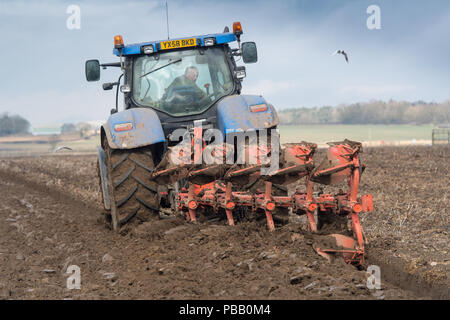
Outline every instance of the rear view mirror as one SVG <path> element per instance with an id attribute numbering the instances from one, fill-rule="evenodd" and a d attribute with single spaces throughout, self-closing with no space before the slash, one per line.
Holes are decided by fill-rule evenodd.
<path id="1" fill-rule="evenodd" d="M 243 60 L 244 63 L 253 63 L 257 62 L 257 50 L 255 42 L 244 42 L 241 47 Z"/>
<path id="2" fill-rule="evenodd" d="M 92 81 L 98 81 L 100 78 L 100 64 L 98 60 L 87 60 L 85 66 L 85 72 L 87 81 L 91 82 Z"/>

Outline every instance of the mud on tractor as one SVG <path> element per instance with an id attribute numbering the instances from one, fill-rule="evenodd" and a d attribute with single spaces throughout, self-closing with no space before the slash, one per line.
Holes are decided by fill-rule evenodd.
<path id="1" fill-rule="evenodd" d="M 275 108 L 260 95 L 241 95 L 242 82 L 246 74 L 245 67 L 237 65 L 238 60 L 254 64 L 257 60 L 257 51 L 255 42 L 241 42 L 242 28 L 240 22 L 235 22 L 231 33 L 227 26 L 222 33 L 125 45 L 121 36 L 115 36 L 113 53 L 119 57 L 119 62 L 101 64 L 98 60 L 87 60 L 85 68 L 87 81 L 99 81 L 101 68 L 117 67 L 122 71 L 117 82 L 103 84 L 103 90 L 112 90 L 116 85 L 116 106 L 101 130 L 101 146 L 98 150 L 98 169 L 106 219 L 111 228 L 119 231 L 136 222 L 148 220 L 156 216 L 163 218 L 180 215 L 193 224 L 201 218 L 223 220 L 231 226 L 243 219 L 265 219 L 269 231 L 275 230 L 276 226 L 287 222 L 290 214 L 306 216 L 310 232 L 319 233 L 332 217 L 347 220 L 345 234 L 331 234 L 327 245 L 314 245 L 316 252 L 329 259 L 335 254 L 343 256 L 346 262 L 358 265 L 363 262 L 365 241 L 359 219 L 359 213 L 372 211 L 372 195 L 358 196 L 358 186 L 364 167 L 360 160 L 361 144 L 349 140 L 331 143 L 325 158 L 317 167 L 312 160 L 317 148 L 316 144 L 304 142 L 281 146 L 277 129 L 278 119 Z M 333 185 L 348 181 L 348 191 L 339 190 L 336 194 L 325 193 L 316 185 Z M 119 90 L 123 94 L 124 110 L 118 111 Z M 288 186 L 296 185 L 295 192 L 288 192 Z"/>

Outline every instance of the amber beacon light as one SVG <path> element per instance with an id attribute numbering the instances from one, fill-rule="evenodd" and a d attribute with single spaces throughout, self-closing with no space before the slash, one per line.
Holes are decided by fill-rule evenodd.
<path id="1" fill-rule="evenodd" d="M 123 39 L 121 35 L 116 35 L 114 38 L 114 46 L 116 49 L 120 49 L 124 47 L 124 44 Z"/>
<path id="2" fill-rule="evenodd" d="M 233 25 L 233 33 L 239 35 L 243 33 L 242 27 L 240 22 L 234 22 Z"/>

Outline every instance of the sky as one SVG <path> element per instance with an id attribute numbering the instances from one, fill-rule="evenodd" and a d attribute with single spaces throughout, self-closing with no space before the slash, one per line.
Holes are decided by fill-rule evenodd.
<path id="1" fill-rule="evenodd" d="M 171 38 L 222 32 L 225 26 L 232 28 L 233 21 L 241 21 L 244 33 L 241 41 L 255 41 L 258 47 L 258 64 L 246 64 L 247 76 L 243 82 L 243 94 L 261 94 L 278 109 L 346 104 L 376 99 L 439 102 L 450 99 L 450 0 L 417 1 L 413 0 L 292 0 L 266 1 L 168 0 L 169 14 L 169 30 Z M 0 56 L 1 60 L 0 113 L 18 114 L 29 120 L 33 126 L 92 120 L 106 120 L 110 110 L 115 104 L 115 91 L 102 91 L 101 83 L 116 81 L 119 74 L 117 69 L 102 70 L 101 81 L 88 83 L 85 79 L 84 64 L 87 59 L 98 59 L 102 62 L 117 62 L 118 58 L 112 54 L 114 34 L 123 35 L 125 44 L 167 39 L 165 0 L 145 1 L 118 1 L 112 0 L 66 1 L 46 0 L 40 1 L 0 0 Z M 371 15 L 367 10 L 371 4 L 380 7 L 380 29 L 369 30 L 366 24 Z M 80 29 L 69 29 L 66 24 L 71 15 L 67 10 L 71 4 L 80 7 Z M 340 48 L 348 53 L 349 63 L 340 55 L 330 55 Z"/>

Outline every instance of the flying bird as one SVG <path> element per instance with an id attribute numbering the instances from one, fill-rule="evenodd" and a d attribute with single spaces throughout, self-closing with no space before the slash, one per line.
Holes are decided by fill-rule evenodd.
<path id="1" fill-rule="evenodd" d="M 57 152 L 63 150 L 74 150 L 69 147 L 65 146 L 61 146 L 56 148 L 55 148 L 53 152 Z"/>
<path id="2" fill-rule="evenodd" d="M 345 58 L 345 59 L 348 64 L 348 58 L 347 53 L 343 50 L 339 50 L 335 51 L 332 55 L 333 56 L 337 54 L 342 54 Z"/>

